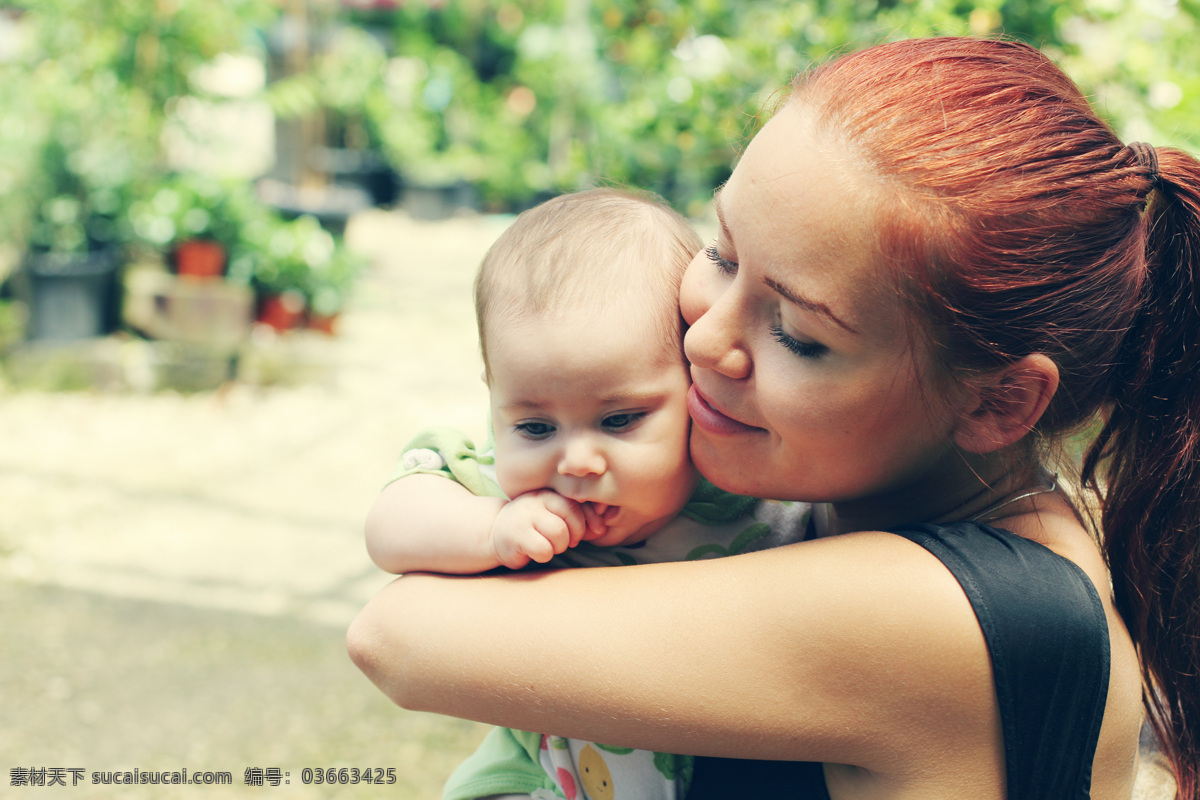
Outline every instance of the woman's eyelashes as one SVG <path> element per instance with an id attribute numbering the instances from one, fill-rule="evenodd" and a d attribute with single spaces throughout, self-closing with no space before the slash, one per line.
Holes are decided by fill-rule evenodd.
<path id="1" fill-rule="evenodd" d="M 795 355 L 805 358 L 817 358 L 828 351 L 827 347 L 817 342 L 808 342 L 797 340 L 786 333 L 778 323 L 771 326 L 770 332 L 775 339 Z"/>
<path id="2" fill-rule="evenodd" d="M 736 261 L 721 256 L 715 241 L 706 247 L 704 251 L 707 258 L 722 272 L 731 275 L 736 274 L 738 266 Z"/>

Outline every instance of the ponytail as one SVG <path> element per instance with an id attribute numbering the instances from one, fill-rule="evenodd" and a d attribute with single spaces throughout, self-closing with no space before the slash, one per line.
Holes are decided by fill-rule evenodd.
<path id="1" fill-rule="evenodd" d="M 1181 151 L 1165 148 L 1154 154 L 1141 145 L 1126 148 L 1142 167 L 1151 188 L 1140 226 L 1147 247 L 1138 312 L 1126 334 L 1110 386 L 1111 413 L 1083 461 L 1083 481 L 1104 499 L 1101 516 L 1105 553 L 1111 572 L 1116 606 L 1139 649 L 1145 685 L 1144 697 L 1150 721 L 1175 770 L 1179 799 L 1195 800 L 1200 789 L 1200 163 Z"/>

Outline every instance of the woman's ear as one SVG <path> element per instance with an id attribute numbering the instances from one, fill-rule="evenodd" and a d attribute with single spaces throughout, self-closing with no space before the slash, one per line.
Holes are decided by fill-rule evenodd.
<path id="1" fill-rule="evenodd" d="M 1048 356 L 1038 353 L 1025 357 L 991 375 L 972 390 L 975 405 L 965 413 L 954 433 L 955 444 L 965 451 L 980 454 L 996 451 L 1017 442 L 1036 425 L 1057 389 L 1059 378 L 1057 366 Z"/>

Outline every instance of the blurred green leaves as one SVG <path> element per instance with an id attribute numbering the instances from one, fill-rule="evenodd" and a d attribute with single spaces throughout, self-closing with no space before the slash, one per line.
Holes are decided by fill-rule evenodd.
<path id="1" fill-rule="evenodd" d="M 31 0 L 5 7 L 5 25 L 14 43 L 0 64 L 0 234 L 7 243 L 48 251 L 75 252 L 111 246 L 129 233 L 126 208 L 161 168 L 161 134 L 170 100 L 188 91 L 188 77 L 196 67 L 222 52 L 242 46 L 240 38 L 269 9 L 250 0 L 209 3 L 196 0 L 113 0 L 101 4 L 79 0 Z"/>
<path id="2" fill-rule="evenodd" d="M 263 214 L 249 220 L 243 235 L 244 247 L 234 253 L 230 266 L 230 277 L 235 280 L 248 280 L 262 293 L 275 295 L 291 292 L 303 297 L 305 305 L 311 312 L 323 316 L 332 315 L 342 310 L 355 280 L 365 265 L 364 260 L 346 248 L 312 216 L 302 215 L 294 219 L 283 219 L 273 214 Z"/>
<path id="3" fill-rule="evenodd" d="M 933 35 L 1006 35 L 1027 41 L 1051 54 L 1089 92 L 1123 137 L 1194 148 L 1200 110 L 1200 48 L 1195 47 L 1197 0 L 977 0 L 744 0 L 735 5 L 711 0 L 614 0 L 604 3 L 570 0 L 495 3 L 461 0 L 442 3 L 409 1 L 395 11 L 359 18 L 390 36 L 386 57 L 379 53 L 379 88 L 364 93 L 362 111 L 379 146 L 404 175 L 412 180 L 459 179 L 477 183 L 488 205 L 518 208 L 541 195 L 603 182 L 627 183 L 657 191 L 684 211 L 696 211 L 729 170 L 738 150 L 796 72 L 839 52 L 902 37 Z"/>
<path id="4" fill-rule="evenodd" d="M 302 69 L 275 73 L 261 96 L 281 119 L 320 118 L 332 145 L 376 150 L 411 186 L 472 184 L 489 210 L 517 210 L 549 194 L 599 183 L 625 183 L 657 191 L 682 210 L 696 213 L 727 174 L 738 152 L 796 72 L 840 52 L 886 40 L 934 34 L 1009 35 L 1048 51 L 1085 89 L 1122 137 L 1196 149 L 1195 133 L 1200 124 L 1200 0 L 757 0 L 732 4 L 715 0 L 412 0 L 365 12 L 334 0 L 147 0 L 28 0 L 5 7 L 29 35 L 0 56 L 0 229 L 6 240 L 66 250 L 122 234 L 122 210 L 157 190 L 142 177 L 164 172 L 160 145 L 164 121 L 179 98 L 202 93 L 194 71 L 224 53 L 262 51 L 288 9 L 305 8 L 309 56 Z"/>

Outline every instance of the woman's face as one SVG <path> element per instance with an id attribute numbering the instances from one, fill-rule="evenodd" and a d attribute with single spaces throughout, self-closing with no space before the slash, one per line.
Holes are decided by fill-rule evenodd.
<path id="1" fill-rule="evenodd" d="M 924 376 L 934 373 L 906 322 L 904 310 L 878 260 L 874 222 L 859 201 L 866 183 L 848 154 L 812 129 L 799 105 L 785 107 L 752 141 L 717 200 L 721 230 L 715 242 L 692 261 L 682 282 L 681 311 L 689 327 L 684 341 L 694 384 L 689 400 L 692 458 L 702 473 L 721 488 L 752 496 L 817 501 L 894 502 L 951 452 L 954 412 Z"/>

